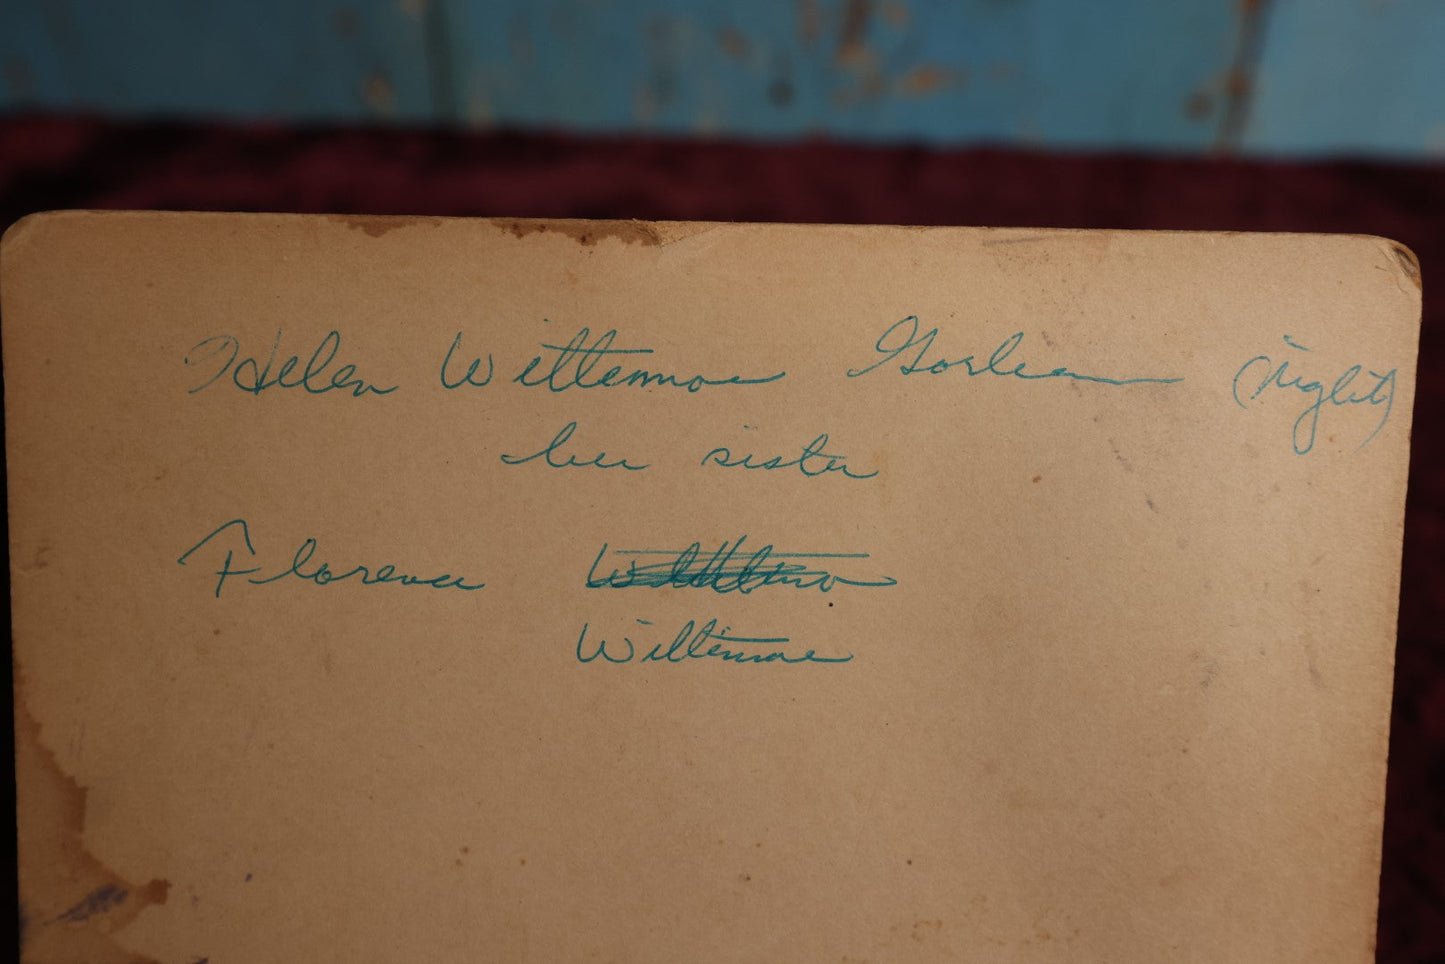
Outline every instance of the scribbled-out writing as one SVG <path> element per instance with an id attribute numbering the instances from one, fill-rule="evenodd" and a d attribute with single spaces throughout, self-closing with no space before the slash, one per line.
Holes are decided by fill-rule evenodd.
<path id="1" fill-rule="evenodd" d="M 834 571 L 841 565 L 862 565 L 869 553 L 809 552 L 782 552 L 769 543 L 756 548 L 748 546 L 748 535 L 732 540 L 725 540 L 714 550 L 704 550 L 697 541 L 682 549 L 613 549 L 605 542 L 591 565 L 586 582 L 587 588 L 706 588 L 720 594 L 749 594 L 759 589 L 776 586 L 829 592 L 839 587 L 884 588 L 896 585 L 898 580 L 887 576 L 863 577 Z"/>

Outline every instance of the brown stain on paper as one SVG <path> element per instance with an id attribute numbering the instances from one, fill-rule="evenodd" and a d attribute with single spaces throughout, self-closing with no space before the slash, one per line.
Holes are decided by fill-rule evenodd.
<path id="1" fill-rule="evenodd" d="M 341 223 L 349 227 L 363 232 L 370 237 L 377 238 L 399 229 L 419 225 L 439 226 L 443 219 L 438 217 L 410 216 L 337 215 L 332 215 L 331 220 Z"/>
<path id="2" fill-rule="evenodd" d="M 629 244 L 640 244 L 646 246 L 656 246 L 663 243 L 663 236 L 656 226 L 648 222 L 633 220 L 598 221 L 577 219 L 500 219 L 493 219 L 492 223 L 520 239 L 532 234 L 559 234 L 570 238 L 580 245 L 589 247 L 597 244 L 602 240 L 613 239 Z"/>
<path id="3" fill-rule="evenodd" d="M 87 790 L 61 769 L 54 755 L 40 740 L 40 727 L 21 700 L 15 700 L 15 731 L 18 825 L 23 828 L 19 840 L 20 949 L 22 962 L 84 961 L 88 964 L 155 964 L 151 959 L 129 953 L 112 938 L 149 906 L 165 905 L 171 884 L 165 879 L 154 879 L 139 885 L 126 880 L 100 862 L 84 845 Z"/>

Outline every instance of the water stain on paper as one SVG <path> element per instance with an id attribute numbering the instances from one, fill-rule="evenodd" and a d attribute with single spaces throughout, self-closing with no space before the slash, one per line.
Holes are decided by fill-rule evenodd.
<path id="1" fill-rule="evenodd" d="M 25 834 L 19 840 L 24 870 L 19 879 L 22 924 L 21 949 L 23 960 L 82 960 L 99 964 L 150 964 L 149 959 L 128 952 L 113 938 L 149 906 L 165 904 L 171 884 L 160 878 L 139 884 L 128 881 L 99 861 L 87 848 L 84 839 L 87 790 L 61 769 L 53 753 L 40 741 L 40 728 L 23 701 L 17 701 L 15 709 L 16 762 L 18 789 L 17 804 Z"/>

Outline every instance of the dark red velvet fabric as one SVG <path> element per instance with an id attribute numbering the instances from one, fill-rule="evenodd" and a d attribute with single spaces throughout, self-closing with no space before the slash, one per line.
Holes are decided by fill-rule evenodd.
<path id="1" fill-rule="evenodd" d="M 1434 294 L 1445 287 L 1445 167 L 1373 163 L 1276 163 L 1127 156 L 1064 156 L 1001 150 L 942 151 L 813 143 L 779 146 L 511 134 L 112 124 L 84 120 L 39 118 L 0 121 L 0 229 L 30 211 L 73 207 L 460 215 L 488 215 L 1378 233 L 1408 244 L 1422 260 L 1425 300 L 1407 518 L 1381 897 L 1378 961 L 1389 962 L 1445 961 L 1445 652 L 1445 462 L 1439 442 L 1445 418 L 1445 300 Z"/>

